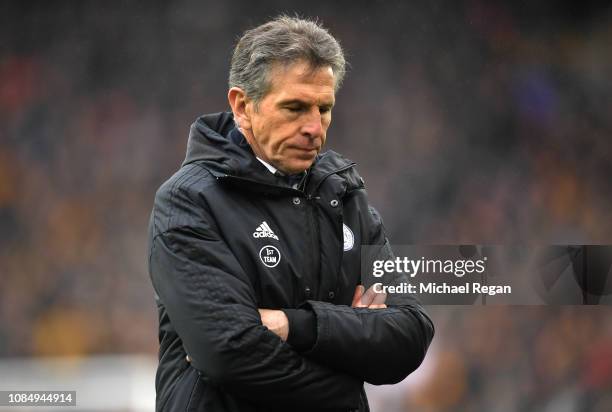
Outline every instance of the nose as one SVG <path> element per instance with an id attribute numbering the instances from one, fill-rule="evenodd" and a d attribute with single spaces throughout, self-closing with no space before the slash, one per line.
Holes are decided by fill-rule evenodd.
<path id="1" fill-rule="evenodd" d="M 321 114 L 319 111 L 318 107 L 315 107 L 309 114 L 301 128 L 301 133 L 310 139 L 313 139 L 321 137 L 323 133 L 323 127 Z"/>

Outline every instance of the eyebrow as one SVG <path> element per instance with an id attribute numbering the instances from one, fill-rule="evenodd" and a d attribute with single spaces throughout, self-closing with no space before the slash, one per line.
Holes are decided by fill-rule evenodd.
<path id="1" fill-rule="evenodd" d="M 309 102 L 296 98 L 293 99 L 283 100 L 278 103 L 278 105 L 282 106 L 291 105 L 296 105 L 309 106 L 310 104 Z M 335 103 L 336 102 L 330 102 L 332 103 L 327 103 L 319 105 L 320 106 L 333 107 Z"/>

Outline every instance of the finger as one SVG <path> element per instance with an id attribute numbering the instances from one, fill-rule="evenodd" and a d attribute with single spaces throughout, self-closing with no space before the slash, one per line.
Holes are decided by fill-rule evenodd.
<path id="1" fill-rule="evenodd" d="M 384 304 L 374 304 L 369 306 L 368 305 L 368 309 L 383 309 L 388 307 Z"/>
<path id="2" fill-rule="evenodd" d="M 386 300 L 387 296 L 387 294 L 385 293 L 376 293 L 372 302 L 372 304 L 378 305 L 379 304 L 384 304 Z"/>
<path id="3" fill-rule="evenodd" d="M 371 287 L 367 289 L 361 298 L 360 302 L 361 304 L 366 306 L 366 307 L 372 304 L 374 299 L 375 298 L 377 294 L 374 289 L 374 286 L 371 286 Z"/>
<path id="4" fill-rule="evenodd" d="M 364 305 L 361 303 L 361 299 L 365 290 L 364 286 L 362 285 L 358 285 L 355 289 L 354 295 L 352 301 L 351 307 L 364 307 L 368 305 Z"/>

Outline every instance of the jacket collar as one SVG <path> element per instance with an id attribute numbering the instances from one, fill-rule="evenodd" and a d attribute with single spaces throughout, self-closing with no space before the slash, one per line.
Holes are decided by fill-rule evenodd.
<path id="1" fill-rule="evenodd" d="M 239 140 L 229 134 L 235 127 L 232 112 L 222 112 L 199 117 L 191 126 L 186 155 L 183 166 L 191 163 L 198 162 L 217 178 L 238 180 L 270 186 L 281 186 L 277 176 L 273 175 L 255 156 L 245 139 Z M 356 164 L 335 152 L 330 150 L 318 155 L 309 171 L 308 187 L 316 187 L 329 176 L 340 171 L 352 168 Z"/>

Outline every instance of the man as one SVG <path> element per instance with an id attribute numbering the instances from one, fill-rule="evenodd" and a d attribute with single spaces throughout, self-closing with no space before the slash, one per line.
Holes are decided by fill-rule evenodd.
<path id="1" fill-rule="evenodd" d="M 337 91 L 344 74 L 345 61 L 339 43 L 315 22 L 282 16 L 245 33 L 234 50 L 230 73 L 228 97 L 232 112 L 202 116 L 192 125 L 186 158 L 180 170 L 158 189 L 150 224 L 150 274 L 156 293 L 160 324 L 160 360 L 156 383 L 158 411 L 368 411 L 363 381 L 379 384 L 397 383 L 420 365 L 433 335 L 433 326 L 419 304 L 409 296 L 388 308 L 383 297 L 360 285 L 361 245 L 373 245 L 378 257 L 389 258 L 391 253 L 379 215 L 368 205 L 364 185 L 352 162 L 331 151 L 322 153 Z"/>

